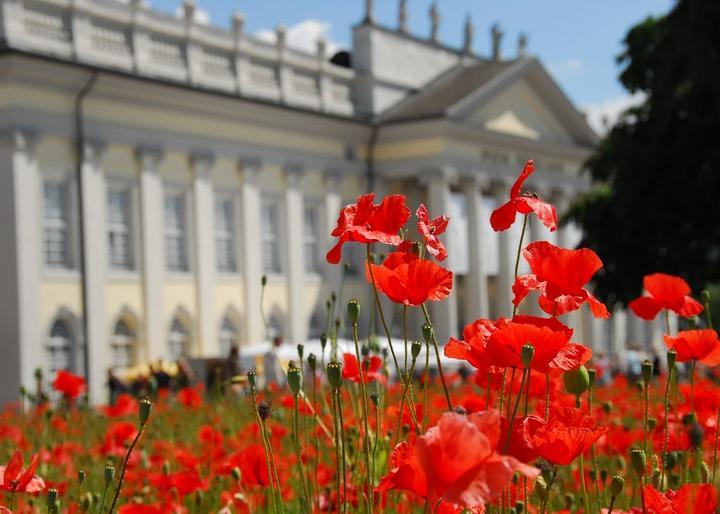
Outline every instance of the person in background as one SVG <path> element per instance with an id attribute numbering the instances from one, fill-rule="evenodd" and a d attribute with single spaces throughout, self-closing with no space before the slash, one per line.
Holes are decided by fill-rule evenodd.
<path id="1" fill-rule="evenodd" d="M 285 381 L 285 376 L 277 352 L 283 344 L 283 340 L 281 336 L 276 336 L 273 340 L 270 350 L 264 354 L 263 364 L 265 384 L 266 388 L 269 384 L 274 383 L 280 386 L 284 385 Z"/>
<path id="2" fill-rule="evenodd" d="M 119 395 L 127 392 L 128 388 L 121 379 L 116 376 L 113 369 L 109 368 L 107 372 L 107 381 L 109 396 L 109 405 L 114 405 Z"/>
<path id="3" fill-rule="evenodd" d="M 177 374 L 175 378 L 175 389 L 178 390 L 186 387 L 190 387 L 196 380 L 195 374 L 188 360 L 184 357 L 180 357 L 177 362 Z"/>

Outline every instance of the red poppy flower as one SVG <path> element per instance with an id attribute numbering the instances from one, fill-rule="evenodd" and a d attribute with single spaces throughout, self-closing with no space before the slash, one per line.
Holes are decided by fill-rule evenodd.
<path id="1" fill-rule="evenodd" d="M 110 405 L 102 407 L 102 410 L 107 416 L 112 418 L 117 417 L 121 417 L 131 415 L 135 415 L 138 411 L 138 401 L 130 395 L 122 392 L 117 398 L 114 405 Z"/>
<path id="2" fill-rule="evenodd" d="M 493 332 L 489 339 L 486 350 L 488 361 L 498 367 L 523 368 L 521 353 L 524 344 L 531 344 L 535 349 L 533 358 L 531 362 L 531 369 L 543 373 L 548 373 L 552 370 L 561 370 L 565 371 L 577 368 L 588 361 L 592 355 L 592 351 L 586 347 L 569 341 L 574 331 L 553 318 L 547 319 L 529 316 L 517 316 L 511 320 L 499 323 L 497 330 Z"/>
<path id="3" fill-rule="evenodd" d="M 469 507 L 482 505 L 498 497 L 511 481 L 513 474 L 517 471 L 531 478 L 535 478 L 540 470 L 521 463 L 513 457 L 499 454 L 495 451 L 500 435 L 500 414 L 496 411 L 486 411 L 469 415 L 447 412 L 442 415 L 437 424 L 415 440 L 415 445 L 407 442 L 400 443 L 393 452 L 390 472 L 381 480 L 378 490 L 382 492 L 392 489 L 401 489 L 411 491 L 434 502 L 440 497 L 451 503 Z"/>
<path id="4" fill-rule="evenodd" d="M 561 248 L 544 241 L 530 243 L 523 251 L 523 255 L 530 266 L 531 273 L 518 277 L 513 287 L 514 297 L 513 303 L 517 306 L 532 291 L 537 290 L 541 293 L 538 301 L 541 308 L 547 313 L 555 317 L 576 310 L 586 301 L 593 315 L 598 318 L 609 318 L 610 315 L 605 305 L 599 301 L 583 287 L 602 266 L 602 260 L 590 249 L 569 250 Z"/>
<path id="5" fill-rule="evenodd" d="M 58 371 L 55 379 L 52 385 L 55 390 L 62 393 L 64 397 L 70 400 L 73 400 L 80 396 L 86 389 L 86 384 L 84 378 L 65 370 Z"/>
<path id="6" fill-rule="evenodd" d="M 711 329 L 702 329 L 700 330 L 691 330 L 681 331 L 674 337 L 666 335 L 664 337 L 666 345 L 677 352 L 677 362 L 687 362 L 692 360 L 696 360 L 708 366 L 717 366 L 720 362 L 720 341 L 716 332 Z"/>
<path id="7" fill-rule="evenodd" d="M 185 387 L 178 392 L 176 397 L 179 403 L 190 409 L 199 409 L 202 404 L 202 397 L 196 389 L 192 387 Z"/>
<path id="8" fill-rule="evenodd" d="M 717 491 L 713 485 L 709 484 L 686 484 L 676 491 L 669 490 L 664 495 L 650 485 L 644 487 L 643 492 L 646 507 L 649 512 L 675 514 L 713 514 L 717 511 L 718 505 L 718 500 Z"/>
<path id="9" fill-rule="evenodd" d="M 537 215 L 538 219 L 552 231 L 557 230 L 557 217 L 556 210 L 554 206 L 539 199 L 536 195 L 529 193 L 521 194 L 521 189 L 523 184 L 526 180 L 535 170 L 534 164 L 531 159 L 525 165 L 520 175 L 511 188 L 509 201 L 492 212 L 490 220 L 492 228 L 496 231 L 503 231 L 508 229 L 515 222 L 517 212 L 524 215 L 530 214 L 532 211 Z"/>
<path id="10" fill-rule="evenodd" d="M 493 370 L 493 366 L 490 365 L 486 350 L 487 344 L 490 337 L 497 329 L 497 322 L 486 319 L 479 319 L 465 326 L 463 332 L 463 339 L 459 340 L 451 337 L 449 341 L 444 348 L 444 355 L 449 358 L 464 360 L 484 374 Z"/>
<path id="11" fill-rule="evenodd" d="M 382 360 L 378 355 L 373 355 L 368 358 L 363 358 L 363 373 L 365 384 L 377 380 L 383 383 L 385 382 L 385 376 L 381 374 Z M 350 353 L 343 353 L 343 367 L 342 374 L 343 378 L 356 383 L 360 383 L 360 371 L 356 356 Z"/>
<path id="12" fill-rule="evenodd" d="M 509 444 L 506 453 L 516 458 L 522 462 L 528 463 L 537 459 L 539 454 L 529 439 L 528 434 L 532 433 L 544 424 L 544 420 L 537 416 L 532 415 L 522 418 L 516 419 L 513 423 Z M 497 451 L 503 451 L 508 439 L 509 422 L 506 417 L 502 417 L 501 430 L 501 436 L 498 441 Z"/>
<path id="13" fill-rule="evenodd" d="M 370 264 L 366 265 L 366 278 L 371 284 L 373 279 L 376 286 L 394 302 L 412 306 L 416 306 L 428 301 L 443 301 L 449 294 L 452 287 L 453 273 L 431 261 L 419 258 L 413 254 L 402 252 L 392 252 L 385 260 L 382 265 Z M 372 276 L 369 272 L 372 268 Z"/>
<path id="14" fill-rule="evenodd" d="M 567 465 L 574 461 L 579 455 L 584 453 L 601 437 L 607 432 L 607 428 L 598 426 L 594 418 L 587 415 L 580 409 L 563 406 L 559 406 L 555 410 L 548 421 L 535 427 L 528 427 L 528 442 L 541 457 L 552 464 L 561 465 Z"/>
<path id="15" fill-rule="evenodd" d="M 7 466 L 0 466 L 0 490 L 11 492 L 26 492 L 33 493 L 45 490 L 45 483 L 43 479 L 34 474 L 41 459 L 38 454 L 32 455 L 30 462 L 27 468 L 23 470 L 23 457 L 19 450 L 15 450 Z"/>
<path id="16" fill-rule="evenodd" d="M 691 317 L 699 314 L 703 310 L 703 306 L 689 295 L 691 290 L 687 282 L 680 277 L 661 273 L 655 273 L 644 277 L 643 286 L 648 295 L 640 297 L 630 302 L 629 306 L 638 317 L 647 320 L 653 320 L 661 309 L 671 310 L 682 317 Z"/>
<path id="17" fill-rule="evenodd" d="M 405 202 L 405 196 L 397 194 L 386 196 L 380 205 L 373 204 L 374 194 L 370 193 L 358 196 L 356 203 L 345 207 L 341 210 L 336 226 L 331 235 L 339 238 L 338 243 L 327 253 L 327 261 L 332 264 L 340 263 L 342 247 L 345 242 L 352 241 L 364 243 L 378 242 L 396 246 L 402 241 L 399 232 L 401 227 L 406 223 L 410 216 L 410 211 Z"/>
<path id="18" fill-rule="evenodd" d="M 416 212 L 416 216 L 418 220 L 417 224 L 417 228 L 425 243 L 427 251 L 439 261 L 441 261 L 448 257 L 447 251 L 444 245 L 440 240 L 438 236 L 445 232 L 449 222 L 449 217 L 442 215 L 437 217 L 430 221 L 428 211 L 424 204 L 420 204 Z"/>

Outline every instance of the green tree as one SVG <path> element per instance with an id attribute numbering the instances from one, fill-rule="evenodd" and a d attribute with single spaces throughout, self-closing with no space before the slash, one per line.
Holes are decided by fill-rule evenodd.
<path id="1" fill-rule="evenodd" d="M 645 99 L 641 104 L 626 111 L 600 144 L 586 165 L 597 187 L 575 203 L 568 216 L 583 227 L 583 244 L 595 250 L 605 263 L 605 269 L 596 279 L 596 294 L 609 303 L 621 302 L 625 304 L 641 293 L 643 275 L 659 271 L 684 276 L 696 292 L 708 284 L 720 281 L 720 0 L 680 0 L 666 16 L 648 19 L 631 28 L 624 39 L 624 51 L 617 59 L 621 67 L 620 81 L 630 93 L 643 93 Z"/>

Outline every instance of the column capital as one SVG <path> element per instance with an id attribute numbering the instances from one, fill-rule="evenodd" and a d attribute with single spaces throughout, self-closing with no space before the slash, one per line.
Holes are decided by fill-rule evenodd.
<path id="1" fill-rule="evenodd" d="M 28 127 L 12 127 L 0 130 L 0 140 L 4 141 L 10 144 L 15 151 L 23 152 L 29 155 L 33 155 L 40 137 L 39 133 L 36 129 Z"/>
<path id="2" fill-rule="evenodd" d="M 334 168 L 327 168 L 324 173 L 324 179 L 325 185 L 327 190 L 331 192 L 337 192 L 340 186 L 342 178 L 342 173 L 340 169 Z"/>
<path id="3" fill-rule="evenodd" d="M 238 167 L 238 171 L 243 181 L 248 184 L 253 184 L 256 182 L 257 176 L 260 172 L 262 168 L 262 162 L 260 158 L 253 156 L 243 156 L 239 158 L 237 163 Z"/>
<path id="4" fill-rule="evenodd" d="M 297 163 L 287 163 L 283 168 L 285 179 L 288 186 L 293 187 L 297 187 L 304 173 L 304 169 L 302 165 Z"/>
<path id="5" fill-rule="evenodd" d="M 433 180 L 441 180 L 447 183 L 448 186 L 456 185 L 458 183 L 459 177 L 458 171 L 454 168 L 450 166 L 437 166 L 437 167 L 421 169 L 418 178 L 420 184 L 426 186 Z"/>
<path id="6" fill-rule="evenodd" d="M 202 151 L 196 151 L 191 153 L 189 159 L 195 175 L 206 179 L 215 161 L 215 157 L 211 153 Z"/>
<path id="7" fill-rule="evenodd" d="M 149 171 L 153 172 L 157 171 L 157 168 L 164 155 L 164 151 L 160 147 L 154 146 L 141 145 L 136 148 L 135 152 L 137 161 L 142 171 Z"/>
<path id="8" fill-rule="evenodd" d="M 85 141 L 82 151 L 83 151 L 83 161 L 92 163 L 93 165 L 97 165 L 101 159 L 107 146 L 105 142 L 95 139 L 89 139 Z"/>
<path id="9" fill-rule="evenodd" d="M 478 190 L 481 192 L 490 189 L 492 182 L 487 174 L 480 172 L 474 172 L 461 178 L 461 183 L 464 188 L 468 190 Z"/>

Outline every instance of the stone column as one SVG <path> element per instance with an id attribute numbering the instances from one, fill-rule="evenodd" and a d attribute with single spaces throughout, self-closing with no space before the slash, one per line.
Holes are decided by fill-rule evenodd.
<path id="1" fill-rule="evenodd" d="M 304 263 L 303 240 L 303 196 L 300 187 L 300 180 L 302 176 L 302 168 L 295 165 L 287 165 L 285 169 L 286 186 L 285 191 L 285 214 L 286 218 L 285 229 L 285 270 L 287 278 L 288 309 L 289 315 L 289 340 L 294 344 L 300 343 L 304 344 L 307 338 L 307 319 L 304 298 Z"/>
<path id="2" fill-rule="evenodd" d="M 622 370 L 626 370 L 626 359 L 625 354 L 627 347 L 627 319 L 626 321 L 627 311 L 617 308 L 614 312 L 611 319 L 612 323 L 612 349 L 611 354 L 617 356 Z"/>
<path id="3" fill-rule="evenodd" d="M 41 230 L 43 206 L 42 181 L 34 151 L 37 136 L 31 131 L 11 129 L 0 133 L 0 202 L 0 239 L 5 243 L 0 246 L 0 281 L 3 285 L 5 302 L 0 312 L 0 338 L 3 342 L 3 357 L 0 361 L 0 404 L 17 401 L 20 384 L 32 388 L 34 369 L 43 366 L 45 334 L 39 323 L 40 297 L 39 290 L 43 251 Z"/>
<path id="4" fill-rule="evenodd" d="M 489 312 L 487 278 L 483 261 L 483 242 L 484 228 L 482 220 L 482 205 L 483 199 L 482 190 L 490 185 L 488 179 L 480 174 L 466 180 L 463 185 L 466 199 L 467 210 L 469 267 L 466 283 L 467 321 L 479 318 L 488 318 Z"/>
<path id="5" fill-rule="evenodd" d="M 511 317 L 513 309 L 512 300 L 513 299 L 512 286 L 514 282 L 514 265 L 517 249 L 515 246 L 517 243 L 512 236 L 512 227 L 506 230 L 498 233 L 498 257 L 499 271 L 496 283 L 496 297 L 497 307 L 496 311 L 499 317 Z M 509 195 L 510 183 L 507 181 L 501 181 L 493 184 L 493 190 L 499 206 L 508 201 Z"/>
<path id="6" fill-rule="evenodd" d="M 164 203 L 162 182 L 158 172 L 158 165 L 163 155 L 162 151 L 156 148 L 142 147 L 137 150 L 137 160 L 140 176 L 140 207 L 142 247 L 142 271 L 144 316 L 145 358 L 154 361 L 160 358 L 167 357 L 166 332 L 165 322 L 162 312 L 163 303 L 162 288 L 165 273 L 163 224 L 164 220 Z"/>
<path id="7" fill-rule="evenodd" d="M 199 341 L 194 350 L 203 356 L 217 356 L 220 352 L 217 330 L 218 321 L 215 317 L 214 294 L 215 269 L 214 212 L 214 193 L 210 173 L 214 160 L 211 155 L 195 154 L 191 156 L 191 166 L 194 172 L 193 183 L 193 197 L 195 274 L 198 317 L 198 329 Z"/>
<path id="8" fill-rule="evenodd" d="M 241 180 L 242 239 L 241 244 L 243 251 L 243 285 L 245 309 L 245 339 L 248 344 L 255 344 L 263 341 L 266 336 L 264 332 L 260 306 L 262 268 L 261 251 L 260 224 L 261 210 L 259 189 L 257 183 L 257 175 L 261 169 L 261 161 L 249 158 L 239 161 L 239 173 Z"/>
<path id="9" fill-rule="evenodd" d="M 449 167 L 443 167 L 427 172 L 423 177 L 427 184 L 428 208 L 432 217 L 442 214 L 449 215 L 451 208 L 451 192 L 450 187 L 456 176 L 455 170 Z M 430 302 L 433 325 L 437 339 L 440 344 L 447 342 L 450 336 L 456 336 L 458 332 L 457 296 L 455 289 L 456 285 L 454 282 L 453 289 L 447 299 L 441 302 Z M 442 237 L 450 255 L 453 251 L 453 243 L 447 233 Z"/>
<path id="10" fill-rule="evenodd" d="M 104 147 L 101 143 L 92 142 L 85 145 L 81 172 L 82 190 L 83 242 L 85 263 L 84 298 L 87 303 L 84 307 L 84 313 L 87 318 L 85 340 L 88 388 L 92 403 L 97 403 L 107 400 L 105 386 L 107 369 L 110 365 L 109 358 L 109 326 L 106 319 L 105 306 L 105 292 L 107 268 L 106 221 L 106 201 L 107 193 L 102 161 Z"/>
<path id="11" fill-rule="evenodd" d="M 335 226 L 342 207 L 342 200 L 339 188 L 341 179 L 341 172 L 334 170 L 327 170 L 325 177 L 324 218 L 324 222 L 322 228 L 325 238 L 321 256 L 322 262 L 325 262 L 324 257 L 325 253 L 335 244 L 335 238 L 330 235 Z M 331 291 L 335 291 L 339 287 L 342 271 L 342 263 L 335 265 L 331 265 L 326 263 L 322 266 L 327 288 Z"/>

